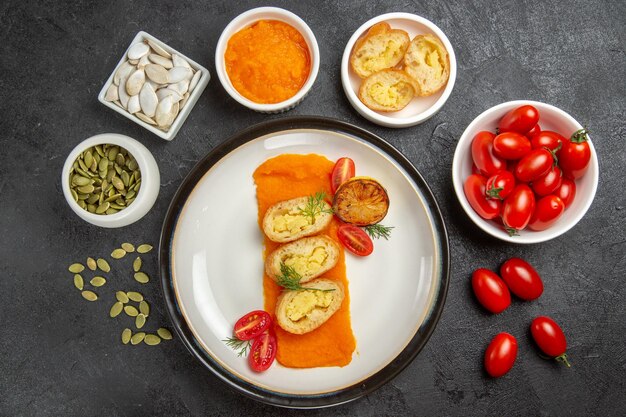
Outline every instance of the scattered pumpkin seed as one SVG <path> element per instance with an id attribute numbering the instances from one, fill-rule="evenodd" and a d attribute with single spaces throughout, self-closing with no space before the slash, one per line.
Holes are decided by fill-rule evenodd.
<path id="1" fill-rule="evenodd" d="M 136 317 L 139 313 L 139 312 L 136 307 L 130 305 L 126 305 L 125 307 L 124 305 L 124 311 L 128 316 L 132 317 Z"/>
<path id="2" fill-rule="evenodd" d="M 133 268 L 134 272 L 139 272 L 141 268 L 142 264 L 142 261 L 140 257 L 138 257 L 134 260 L 133 264 Z"/>
<path id="3" fill-rule="evenodd" d="M 128 344 L 131 339 L 132 332 L 131 331 L 129 328 L 126 328 L 122 331 L 121 336 L 121 340 L 124 345 Z"/>
<path id="4" fill-rule="evenodd" d="M 97 261 L 97 264 L 98 268 L 104 272 L 110 272 L 111 269 L 109 264 L 105 259 L 101 258 L 100 257 Z"/>
<path id="5" fill-rule="evenodd" d="M 135 251 L 135 246 L 129 243 L 122 243 L 121 245 L 122 249 L 124 249 L 127 253 L 131 253 Z"/>
<path id="6" fill-rule="evenodd" d="M 146 335 L 145 332 L 138 332 L 140 333 L 136 333 L 131 337 L 130 341 L 132 345 L 136 345 L 142 342 L 144 339 Z"/>
<path id="7" fill-rule="evenodd" d="M 149 316 L 150 308 L 148 303 L 146 303 L 148 302 L 144 300 L 140 302 L 139 307 L 139 311 L 146 316 Z"/>
<path id="8" fill-rule="evenodd" d="M 145 325 L 146 321 L 146 316 L 143 314 L 138 314 L 135 319 L 135 325 L 137 329 L 140 329 Z"/>
<path id="9" fill-rule="evenodd" d="M 161 340 L 159 336 L 152 334 L 147 334 L 146 336 L 145 334 L 144 343 L 145 343 L 152 346 L 157 345 L 161 342 Z"/>
<path id="10" fill-rule="evenodd" d="M 90 281 L 90 284 L 95 287 L 100 287 L 106 284 L 106 280 L 105 278 L 100 276 L 95 276 L 97 277 L 93 277 Z"/>
<path id="11" fill-rule="evenodd" d="M 119 302 L 114 303 L 110 310 L 110 312 L 109 314 L 111 318 L 113 318 L 119 315 L 122 311 L 124 307 L 123 303 L 118 301 Z"/>
<path id="12" fill-rule="evenodd" d="M 166 340 L 170 340 L 172 339 L 172 335 L 170 331 L 167 329 L 162 327 L 157 330 L 157 334 L 163 339 Z"/>
<path id="13" fill-rule="evenodd" d="M 127 292 L 126 294 L 130 300 L 134 301 L 135 302 L 139 302 L 143 301 L 144 298 L 143 298 L 142 294 L 141 294 L 137 292 Z"/>
<path id="14" fill-rule="evenodd" d="M 116 299 L 120 302 L 124 304 L 129 302 L 129 298 L 125 292 L 121 291 L 117 291 L 116 294 Z"/>
<path id="15" fill-rule="evenodd" d="M 115 259 L 120 259 L 124 257 L 126 255 L 126 251 L 124 249 L 118 248 L 114 250 L 113 250 L 111 254 L 111 257 Z"/>
<path id="16" fill-rule="evenodd" d="M 75 274 L 74 277 L 74 285 L 78 290 L 82 291 L 84 287 L 84 281 L 81 275 L 79 274 Z"/>
<path id="17" fill-rule="evenodd" d="M 143 272 L 136 272 L 134 275 L 134 279 L 138 282 L 144 284 L 148 282 L 149 282 L 149 276 Z"/>
<path id="18" fill-rule="evenodd" d="M 91 291 L 87 290 L 83 291 L 82 290 L 81 294 L 83 297 L 85 299 L 89 301 L 96 301 L 98 298 L 97 294 Z"/>
<path id="19" fill-rule="evenodd" d="M 94 258 L 88 257 L 86 262 L 87 266 L 91 271 L 95 271 L 97 267 L 97 264 Z"/>
<path id="20" fill-rule="evenodd" d="M 153 248 L 154 247 L 148 244 L 142 244 L 138 246 L 137 251 L 139 253 L 146 253 L 150 252 Z"/>
<path id="21" fill-rule="evenodd" d="M 69 271 L 76 274 L 81 272 L 85 269 L 83 265 L 79 263 L 75 263 L 71 265 L 68 267 Z"/>

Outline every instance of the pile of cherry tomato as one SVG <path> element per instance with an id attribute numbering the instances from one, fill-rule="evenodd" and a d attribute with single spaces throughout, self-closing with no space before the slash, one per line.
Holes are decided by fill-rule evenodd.
<path id="1" fill-rule="evenodd" d="M 234 340 L 244 342 L 238 345 L 243 347 L 239 354 L 244 355 L 249 348 L 248 361 L 251 369 L 257 372 L 263 372 L 269 368 L 275 359 L 277 348 L 277 342 L 272 330 L 272 320 L 269 313 L 262 310 L 256 310 L 246 314 L 237 321 L 234 327 Z"/>
<path id="2" fill-rule="evenodd" d="M 483 307 L 496 315 L 508 308 L 511 303 L 511 293 L 523 300 L 528 301 L 538 299 L 543 292 L 543 283 L 537 271 L 527 262 L 519 258 L 512 258 L 503 263 L 500 269 L 500 276 L 490 270 L 482 268 L 476 270 L 472 275 L 472 288 L 478 300 Z M 530 328 L 532 337 L 543 353 L 570 366 L 566 354 L 567 345 L 565 336 L 559 325 L 549 317 L 539 316 L 532 321 Z M 516 338 L 509 333 L 503 332 L 495 336 L 486 349 L 484 359 L 484 368 L 491 377 L 500 377 L 507 373 L 513 366 L 517 356 L 518 346 Z"/>
<path id="3" fill-rule="evenodd" d="M 556 132 L 540 130 L 538 110 L 529 104 L 514 109 L 505 115 L 498 124 L 497 134 L 487 131 L 478 132 L 473 139 L 471 146 L 473 173 L 464 182 L 464 193 L 475 212 L 484 219 L 501 221 L 506 231 L 513 236 L 520 230 L 527 228 L 536 231 L 544 230 L 552 226 L 572 203 L 576 193 L 575 180 L 583 176 L 588 168 L 591 157 L 586 128 L 574 132 L 569 139 Z"/>

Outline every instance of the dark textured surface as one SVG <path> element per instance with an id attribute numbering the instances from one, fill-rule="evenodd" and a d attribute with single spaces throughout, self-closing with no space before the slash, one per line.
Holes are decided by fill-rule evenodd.
<path id="1" fill-rule="evenodd" d="M 231 391 L 191 357 L 177 340 L 154 347 L 130 348 L 117 342 L 121 324 L 107 318 L 108 302 L 91 304 L 83 301 L 72 287 L 67 265 L 75 259 L 106 254 L 123 240 L 157 242 L 163 216 L 177 186 L 195 162 L 238 129 L 282 115 L 268 116 L 248 111 L 227 96 L 215 76 L 173 143 L 165 142 L 96 102 L 97 93 L 137 30 L 145 30 L 213 70 L 214 48 L 221 31 L 234 16 L 259 4 L 252 2 L 102 2 L 4 1 L 0 6 L 0 109 L 1 113 L 0 194 L 0 313 L 3 334 L 0 340 L 0 415 L 5 416 L 269 415 L 354 416 L 514 415 L 531 416 L 623 415 L 626 406 L 626 242 L 626 150 L 624 146 L 626 110 L 625 5 L 622 1 L 578 1 L 534 3 L 528 1 L 452 2 L 274 2 L 304 17 L 317 36 L 322 56 L 320 74 L 309 97 L 289 115 L 326 115 L 354 123 L 391 141 L 419 168 L 439 200 L 449 230 L 452 258 L 452 272 L 447 304 L 435 333 L 421 354 L 399 377 L 368 397 L 330 410 L 302 412 L 276 409 L 247 400 Z M 589 212 L 570 233 L 546 243 L 524 247 L 504 244 L 485 235 L 468 221 L 453 194 L 450 171 L 455 142 L 469 122 L 483 110 L 502 101 L 527 98 L 547 102 L 562 108 L 591 127 L 602 170 L 598 193 Z M 352 32 L 369 18 L 388 11 L 414 12 L 436 22 L 451 39 L 459 64 L 456 86 L 444 109 L 423 125 L 401 130 L 383 129 L 360 118 L 347 102 L 340 85 L 339 65 L 343 49 Z M 116 132 L 135 137 L 151 149 L 160 167 L 162 184 L 158 201 L 150 213 L 138 223 L 119 230 L 104 230 L 83 222 L 68 209 L 61 192 L 59 174 L 67 153 L 82 139 L 101 132 Z M 531 260 L 547 283 L 543 297 L 532 303 L 513 302 L 513 307 L 497 317 L 479 309 L 470 292 L 469 273 L 477 267 L 496 268 L 501 261 L 514 254 Z M 547 313 L 561 323 L 568 337 L 572 370 L 539 358 L 526 330 L 532 317 Z M 499 380 L 486 379 L 480 360 L 491 336 L 503 330 L 517 335 L 520 349 L 515 369 Z M 156 281 L 143 289 L 153 306 L 153 319 L 167 321 Z M 157 276 L 156 255 L 147 259 L 146 271 Z"/>

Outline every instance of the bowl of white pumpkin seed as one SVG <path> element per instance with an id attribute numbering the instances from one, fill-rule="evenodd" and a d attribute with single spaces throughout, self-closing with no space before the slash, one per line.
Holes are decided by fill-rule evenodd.
<path id="1" fill-rule="evenodd" d="M 125 135 L 106 133 L 90 137 L 79 144 L 71 151 L 64 164 L 61 181 L 64 195 L 71 209 L 84 220 L 95 225 L 108 228 L 122 227 L 135 222 L 143 217 L 152 207 L 158 195 L 160 183 L 160 175 L 156 161 L 148 149 L 138 141 Z"/>

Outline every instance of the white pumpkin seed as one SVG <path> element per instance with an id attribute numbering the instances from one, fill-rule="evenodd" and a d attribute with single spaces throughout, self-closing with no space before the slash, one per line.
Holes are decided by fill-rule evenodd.
<path id="1" fill-rule="evenodd" d="M 129 113 L 133 114 L 138 112 L 141 111 L 140 101 L 139 99 L 139 95 L 135 95 L 130 97 L 128 104 L 128 108 L 127 109 Z"/>
<path id="2" fill-rule="evenodd" d="M 116 294 L 116 299 L 123 304 L 127 303 L 129 302 L 129 298 L 125 292 L 121 291 L 117 291 Z"/>
<path id="3" fill-rule="evenodd" d="M 96 301 L 98 298 L 97 294 L 91 291 L 87 290 L 81 292 L 82 297 L 88 301 Z"/>
<path id="4" fill-rule="evenodd" d="M 130 300 L 134 301 L 135 302 L 139 302 L 143 301 L 144 298 L 143 298 L 142 294 L 141 294 L 137 292 L 134 292 L 130 291 L 132 292 L 127 292 L 126 294 Z"/>
<path id="5" fill-rule="evenodd" d="M 118 86 L 118 90 L 119 100 L 122 106 L 126 109 L 128 105 L 128 102 L 130 98 L 130 96 L 127 92 L 126 88 L 126 84 L 129 77 L 120 80 L 120 85 Z"/>
<path id="6" fill-rule="evenodd" d="M 185 79 L 181 81 L 177 83 L 175 83 L 171 84 L 167 87 L 176 91 L 181 95 L 184 95 L 187 91 L 188 93 L 190 83 L 188 79 Z"/>
<path id="7" fill-rule="evenodd" d="M 190 82 L 189 89 L 190 94 L 193 90 L 194 90 L 198 83 L 202 74 L 202 72 L 201 71 L 197 71 L 193 76 Z"/>
<path id="8" fill-rule="evenodd" d="M 183 99 L 183 97 L 176 91 L 172 89 L 166 88 L 162 88 L 162 89 L 157 90 L 156 95 L 159 101 L 163 100 L 164 98 L 168 96 L 172 96 L 172 98 L 173 102 L 177 102 Z"/>
<path id="9" fill-rule="evenodd" d="M 145 55 L 141 58 L 137 64 L 137 68 L 140 69 L 144 68 L 147 65 L 151 63 L 151 62 L 147 53 L 146 55 Z"/>
<path id="10" fill-rule="evenodd" d="M 138 272 L 134 274 L 134 279 L 138 282 L 144 284 L 149 282 L 149 276 L 143 272 Z"/>
<path id="11" fill-rule="evenodd" d="M 129 243 L 122 243 L 121 245 L 122 249 L 124 249 L 127 253 L 131 253 L 135 251 L 135 246 Z"/>
<path id="12" fill-rule="evenodd" d="M 144 56 L 145 55 L 149 53 L 150 49 L 150 47 L 144 43 L 140 42 L 138 42 L 130 47 L 127 54 L 129 60 L 138 60 Z"/>
<path id="13" fill-rule="evenodd" d="M 90 281 L 90 284 L 95 287 L 100 287 L 106 284 L 106 280 L 105 278 L 100 276 L 95 276 L 97 277 L 93 277 Z"/>
<path id="14" fill-rule="evenodd" d="M 149 117 L 154 117 L 159 100 L 151 84 L 145 83 L 142 88 L 140 92 L 138 97 L 140 106 L 143 113 L 144 114 Z"/>
<path id="15" fill-rule="evenodd" d="M 113 83 L 117 86 L 119 86 L 122 80 L 128 77 L 134 69 L 135 68 L 131 64 L 126 61 L 118 68 L 118 69 L 115 74 L 113 79 Z"/>
<path id="16" fill-rule="evenodd" d="M 75 274 L 74 277 L 74 285 L 78 290 L 82 291 L 84 287 L 84 281 L 81 275 L 79 274 Z"/>
<path id="17" fill-rule="evenodd" d="M 179 107 L 181 111 L 186 104 L 187 104 L 188 100 L 189 100 L 190 94 L 188 91 L 183 97 L 183 98 L 179 103 Z"/>
<path id="18" fill-rule="evenodd" d="M 142 300 L 139 304 L 139 311 L 146 316 L 149 316 L 150 308 L 148 303 L 144 300 Z"/>
<path id="19" fill-rule="evenodd" d="M 184 67 L 190 69 L 191 69 L 191 67 L 187 61 L 185 59 L 180 56 L 176 54 L 172 54 L 172 61 L 174 65 L 174 67 Z"/>
<path id="20" fill-rule="evenodd" d="M 118 92 L 118 88 L 115 84 L 111 84 L 107 90 L 107 91 L 105 95 L 105 100 L 111 102 L 117 101 L 119 98 Z"/>
<path id="21" fill-rule="evenodd" d="M 170 340 L 172 339 L 172 335 L 170 331 L 167 329 L 162 327 L 157 330 L 157 334 L 163 339 L 166 340 Z"/>
<path id="22" fill-rule="evenodd" d="M 146 334 L 144 338 L 144 343 L 151 346 L 158 345 L 161 341 L 160 337 L 156 335 L 152 334 Z"/>
<path id="23" fill-rule="evenodd" d="M 133 264 L 133 268 L 134 272 L 139 272 L 141 268 L 142 264 L 142 261 L 140 257 L 138 257 L 134 260 Z"/>
<path id="24" fill-rule="evenodd" d="M 173 109 L 173 100 L 171 96 L 168 96 L 161 100 L 158 104 L 156 111 L 155 118 L 158 126 L 167 126 L 171 124 L 170 120 Z"/>
<path id="25" fill-rule="evenodd" d="M 168 83 L 168 71 L 163 66 L 155 64 L 149 64 L 144 67 L 146 76 L 153 81 L 159 84 L 164 84 Z"/>
<path id="26" fill-rule="evenodd" d="M 155 42 L 151 40 L 147 40 L 148 45 L 159 55 L 160 55 L 166 58 L 171 58 L 172 55 L 159 45 Z"/>
<path id="27" fill-rule="evenodd" d="M 135 71 L 131 74 L 126 83 L 126 91 L 129 96 L 134 96 L 138 94 L 141 90 L 145 81 L 146 74 L 143 68 Z"/>
<path id="28" fill-rule="evenodd" d="M 146 321 L 146 316 L 143 314 L 138 314 L 135 319 L 135 325 L 137 329 L 140 329 L 145 325 Z"/>
<path id="29" fill-rule="evenodd" d="M 135 317 L 139 314 L 139 312 L 136 307 L 130 305 L 126 305 L 125 307 L 124 305 L 124 311 L 128 316 Z"/>
<path id="30" fill-rule="evenodd" d="M 155 125 L 157 124 L 156 121 L 151 118 L 140 112 L 136 113 L 134 115 L 144 122 L 149 124 L 151 125 Z"/>
<path id="31" fill-rule="evenodd" d="M 97 260 L 97 264 L 98 268 L 104 272 L 110 272 L 111 269 L 110 266 L 106 260 L 102 258 L 100 258 Z"/>
<path id="32" fill-rule="evenodd" d="M 111 318 L 117 317 L 122 311 L 124 306 L 123 303 L 118 301 L 119 302 L 114 303 L 111 308 L 109 314 Z"/>
<path id="33" fill-rule="evenodd" d="M 171 60 L 160 55 L 156 54 L 151 54 L 147 56 L 151 62 L 155 64 L 160 65 L 165 68 L 169 69 L 173 68 L 173 64 Z"/>
<path id="34" fill-rule="evenodd" d="M 168 75 L 168 79 L 170 84 L 177 83 L 186 79 L 189 80 L 192 78 L 193 74 L 190 68 L 179 66 L 175 66 L 169 70 Z"/>
<path id="35" fill-rule="evenodd" d="M 126 255 L 126 251 L 124 249 L 118 248 L 114 250 L 113 250 L 111 254 L 111 257 L 115 259 L 120 259 L 124 257 Z"/>
<path id="36" fill-rule="evenodd" d="M 142 254 L 150 252 L 153 248 L 153 246 L 149 244 L 142 244 L 137 247 L 137 252 Z"/>
<path id="37" fill-rule="evenodd" d="M 132 332 L 131 331 L 129 328 L 126 328 L 122 331 L 121 336 L 121 340 L 124 345 L 128 344 L 131 339 Z"/>
<path id="38" fill-rule="evenodd" d="M 68 269 L 70 273 L 79 273 L 83 271 L 85 269 L 83 265 L 79 263 L 75 263 L 71 265 L 70 265 Z M 145 252 L 141 252 L 139 253 L 143 253 Z"/>
<path id="39" fill-rule="evenodd" d="M 132 345 L 136 345 L 142 342 L 144 339 L 146 335 L 144 332 L 140 332 L 135 334 L 131 337 L 130 341 Z"/>

